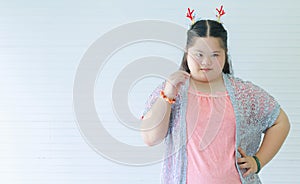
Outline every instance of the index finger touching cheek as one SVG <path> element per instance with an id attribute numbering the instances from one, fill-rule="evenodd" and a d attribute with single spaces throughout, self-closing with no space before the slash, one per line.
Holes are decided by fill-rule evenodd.
<path id="1" fill-rule="evenodd" d="M 190 77 L 190 74 L 187 72 L 183 70 L 179 70 L 179 72 L 183 73 L 185 76 Z"/>

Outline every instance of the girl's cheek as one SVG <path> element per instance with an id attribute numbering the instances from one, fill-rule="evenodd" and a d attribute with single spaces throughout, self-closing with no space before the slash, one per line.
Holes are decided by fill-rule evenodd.
<path id="1" fill-rule="evenodd" d="M 196 64 L 194 60 L 193 59 L 189 59 L 187 62 L 188 67 L 191 69 L 191 68 L 195 68 L 195 64 Z"/>

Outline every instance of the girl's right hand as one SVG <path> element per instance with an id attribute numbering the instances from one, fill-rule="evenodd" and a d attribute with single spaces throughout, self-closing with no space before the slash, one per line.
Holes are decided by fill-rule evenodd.
<path id="1" fill-rule="evenodd" d="M 186 80 L 190 78 L 190 74 L 187 72 L 182 70 L 178 70 L 170 75 L 167 80 L 164 90 L 164 92 L 167 97 L 172 99 L 173 98 L 177 95 L 179 88 L 184 84 Z"/>

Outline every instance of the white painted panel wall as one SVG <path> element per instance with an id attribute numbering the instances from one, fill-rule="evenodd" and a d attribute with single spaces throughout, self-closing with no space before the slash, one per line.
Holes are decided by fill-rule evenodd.
<path id="1" fill-rule="evenodd" d="M 161 163 L 144 166 L 130 166 L 114 162 L 101 156 L 89 146 L 81 135 L 77 125 L 73 109 L 73 86 L 76 70 L 84 54 L 93 42 L 109 31 L 123 24 L 146 19 L 152 19 L 172 22 L 186 27 L 188 22 L 185 16 L 186 9 L 190 7 L 197 10 L 197 16 L 214 19 L 215 8 L 223 4 L 227 13 L 222 20 L 229 33 L 229 49 L 236 76 L 253 81 L 275 96 L 289 116 L 292 127 L 288 139 L 274 159 L 263 169 L 260 175 L 263 183 L 300 183 L 300 124 L 299 78 L 300 64 L 300 28 L 299 1 L 294 0 L 278 1 L 247 1 L 243 2 L 226 0 L 222 1 L 201 0 L 177 1 L 112 1 L 72 1 L 68 0 L 60 1 L 20 1 L 15 0 L 7 1 L 1 0 L 0 5 L 0 169 L 0 183 L 21 184 L 40 184 L 55 183 L 59 184 L 130 183 L 159 183 Z M 132 145 L 144 146 L 139 133 L 121 125 L 113 109 L 111 93 L 114 81 L 123 68 L 138 58 L 154 55 L 168 58 L 179 65 L 183 51 L 170 45 L 156 42 L 145 41 L 128 45 L 112 54 L 98 77 L 95 88 L 95 106 L 104 126 L 111 135 L 120 141 Z M 151 77 L 139 81 L 129 92 L 129 106 L 137 118 L 142 111 L 144 102 L 151 91 L 162 79 Z M 135 153 L 119 153 L 130 154 L 137 157 L 144 157 Z"/>

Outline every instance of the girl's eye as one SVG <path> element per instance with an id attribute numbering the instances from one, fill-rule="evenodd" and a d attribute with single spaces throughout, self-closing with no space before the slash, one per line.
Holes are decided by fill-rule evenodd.
<path id="1" fill-rule="evenodd" d="M 220 56 L 218 55 L 220 54 L 214 54 L 211 56 L 216 57 Z"/>
<path id="2" fill-rule="evenodd" d="M 195 54 L 198 56 L 196 57 L 202 57 L 204 55 L 200 53 Z"/>

